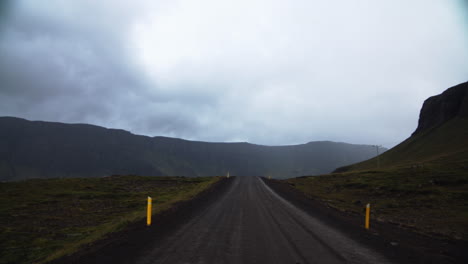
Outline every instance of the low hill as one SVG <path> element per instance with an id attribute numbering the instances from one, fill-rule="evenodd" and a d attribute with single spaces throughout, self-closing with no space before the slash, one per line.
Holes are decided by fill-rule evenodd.
<path id="1" fill-rule="evenodd" d="M 289 177 L 327 173 L 340 166 L 368 159 L 376 155 L 373 146 L 330 142 L 311 142 L 306 144 L 289 146 L 264 146 L 245 143 L 213 143 L 190 141 L 180 139 L 163 137 L 150 137 L 131 134 L 127 131 L 82 124 L 67 124 L 50 122 L 32 121 L 10 117 L 0 117 L 0 181 L 7 181 L 31 178 L 82 177 L 97 177 L 115 174 L 155 175 L 166 176 L 202 176 L 225 175 L 228 171 L 233 175 L 254 175 L 280 177 Z"/>
<path id="2" fill-rule="evenodd" d="M 468 164 L 468 81 L 448 89 L 439 95 L 428 98 L 421 109 L 418 127 L 410 137 L 395 147 L 389 150 L 378 157 L 354 165 L 338 168 L 336 172 L 376 169 L 380 165 L 381 168 L 401 167 L 412 167 L 431 166 L 435 167 L 446 166 L 450 167 L 457 166 L 465 166 L 462 164 Z"/>

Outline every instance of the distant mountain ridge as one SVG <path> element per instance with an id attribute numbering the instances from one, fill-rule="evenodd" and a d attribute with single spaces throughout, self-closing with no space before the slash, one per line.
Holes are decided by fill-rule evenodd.
<path id="1" fill-rule="evenodd" d="M 280 177 L 289 177 L 327 173 L 338 167 L 368 159 L 375 156 L 375 148 L 368 145 L 357 145 L 324 141 L 290 146 L 264 146 L 245 143 L 214 143 L 191 141 L 175 138 L 139 136 L 124 130 L 106 128 L 85 124 L 67 124 L 51 122 L 33 121 L 11 117 L 0 117 L 0 181 L 8 181 L 32 178 L 73 177 L 97 177 L 115 174 L 129 174 L 163 176 L 201 176 L 224 175 L 229 171 L 233 175 L 252 175 Z"/>

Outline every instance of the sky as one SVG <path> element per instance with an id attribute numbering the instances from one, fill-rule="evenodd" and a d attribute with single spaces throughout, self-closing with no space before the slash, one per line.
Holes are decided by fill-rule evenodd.
<path id="1" fill-rule="evenodd" d="M 0 116 L 14 116 L 28 119 L 72 123 L 88 123 L 107 127 L 124 129 L 141 135 L 178 137 L 183 139 L 217 142 L 241 141 L 267 145 L 284 145 L 326 140 L 362 144 L 374 144 L 392 147 L 407 138 L 416 129 L 419 112 L 424 100 L 468 79 L 468 5 L 466 0 L 303 0 L 284 1 L 274 0 L 131 0 L 47 0 L 2 0 L 0 4 Z"/>

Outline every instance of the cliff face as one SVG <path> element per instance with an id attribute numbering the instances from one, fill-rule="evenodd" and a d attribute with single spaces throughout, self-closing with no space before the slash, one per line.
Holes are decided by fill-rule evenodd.
<path id="1" fill-rule="evenodd" d="M 378 159 L 374 158 L 366 161 L 338 168 L 333 172 L 339 172 L 372 170 L 383 168 L 395 169 L 396 168 L 411 168 L 412 171 L 416 166 L 427 164 L 438 164 L 438 166 L 449 166 L 452 171 L 457 165 L 464 169 L 468 160 L 468 81 L 445 90 L 442 94 L 430 97 L 424 103 L 419 116 L 419 123 L 415 132 L 407 139 L 391 149 L 380 155 Z"/>
<path id="2" fill-rule="evenodd" d="M 426 130 L 436 127 L 446 122 L 455 117 L 468 118 L 468 81 L 450 88 L 443 92 L 442 94 L 428 98 L 424 103 L 420 113 L 418 127 L 412 135 L 415 135 Z"/>

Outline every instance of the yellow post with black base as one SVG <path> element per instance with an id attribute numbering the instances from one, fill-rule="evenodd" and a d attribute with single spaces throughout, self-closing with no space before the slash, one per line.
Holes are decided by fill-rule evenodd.
<path id="1" fill-rule="evenodd" d="M 370 204 L 367 204 L 366 206 L 365 221 L 365 228 L 368 229 L 369 229 L 370 223 Z"/>
<path id="2" fill-rule="evenodd" d="M 152 208 L 152 198 L 148 196 L 147 205 L 147 226 L 150 226 L 151 224 Z"/>

